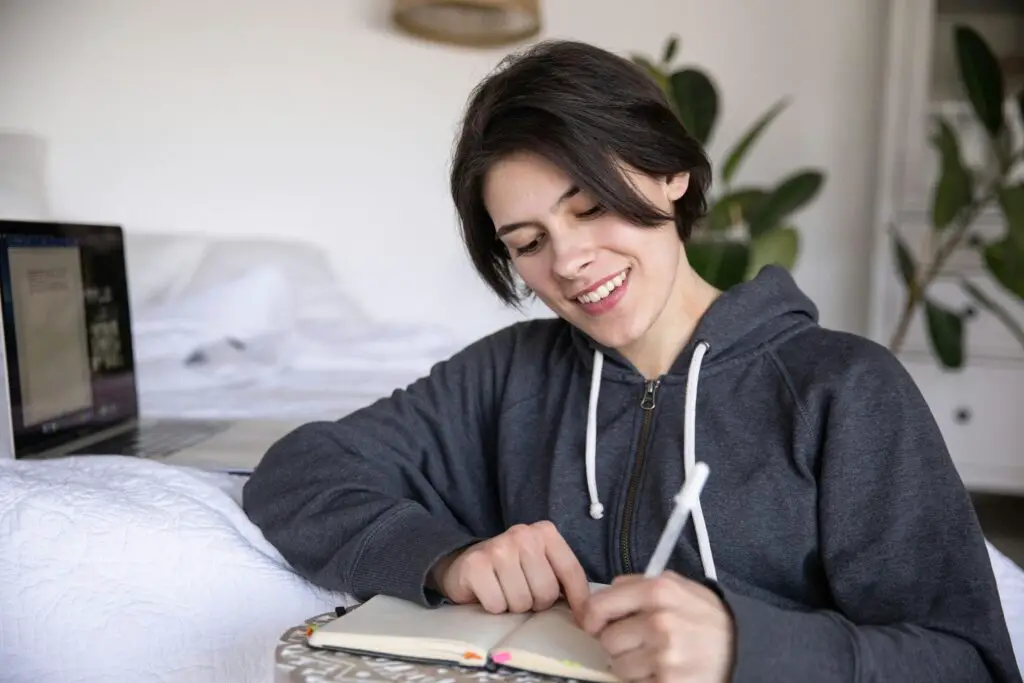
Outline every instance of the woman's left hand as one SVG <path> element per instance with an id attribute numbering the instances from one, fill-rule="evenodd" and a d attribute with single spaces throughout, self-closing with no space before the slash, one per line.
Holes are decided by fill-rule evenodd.
<path id="1" fill-rule="evenodd" d="M 581 627 L 601 642 L 611 659 L 613 673 L 623 681 L 653 681 L 658 683 L 726 683 L 730 678 L 733 661 L 734 626 L 732 615 L 717 595 L 706 586 L 667 571 L 658 577 L 647 579 L 641 575 L 618 577 L 609 587 L 594 593 L 585 604 L 581 617 Z"/>

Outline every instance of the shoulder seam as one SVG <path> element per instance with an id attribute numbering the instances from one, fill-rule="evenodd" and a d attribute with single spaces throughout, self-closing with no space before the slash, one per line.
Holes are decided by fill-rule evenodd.
<path id="1" fill-rule="evenodd" d="M 799 414 L 802 422 L 808 432 L 814 432 L 808 415 L 794 384 L 791 376 L 778 354 L 776 349 L 772 349 L 768 353 L 769 358 L 779 374 L 784 384 L 792 398 Z"/>
<path id="2" fill-rule="evenodd" d="M 515 401 L 509 405 L 503 407 L 499 413 L 500 417 L 508 413 L 508 412 L 525 403 L 535 399 L 544 393 L 543 389 Z"/>
<path id="3" fill-rule="evenodd" d="M 516 399 L 507 405 L 501 405 L 498 414 L 499 418 L 503 417 L 510 411 L 523 404 L 536 399 L 539 396 L 541 396 L 549 389 L 544 383 L 539 388 L 528 395 Z M 564 320 L 557 319 L 534 319 L 516 322 L 510 327 L 521 327 L 537 325 L 543 325 L 547 326 L 563 324 L 567 325 Z M 515 352 L 513 352 L 505 371 L 506 375 L 504 383 L 504 388 L 502 392 L 502 400 L 507 392 L 509 383 L 509 378 L 514 374 L 513 369 Z"/>

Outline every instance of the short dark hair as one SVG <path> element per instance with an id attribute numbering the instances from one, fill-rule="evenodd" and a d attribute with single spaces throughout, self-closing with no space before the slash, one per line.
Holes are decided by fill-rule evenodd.
<path id="1" fill-rule="evenodd" d="M 507 58 L 472 91 L 453 155 L 450 184 L 465 246 L 481 278 L 507 304 L 518 305 L 524 296 L 516 287 L 510 256 L 498 238 L 482 198 L 483 178 L 492 164 L 516 152 L 537 153 L 556 165 L 606 209 L 637 225 L 652 226 L 674 219 L 680 240 L 688 240 L 694 225 L 707 211 L 706 195 L 711 181 L 711 166 L 702 147 L 674 113 L 659 85 L 630 60 L 591 45 L 573 41 L 544 41 Z M 685 172 L 691 175 L 686 193 L 675 202 L 674 215 L 665 215 L 639 194 L 622 173 L 621 163 L 653 176 L 671 176 Z"/>

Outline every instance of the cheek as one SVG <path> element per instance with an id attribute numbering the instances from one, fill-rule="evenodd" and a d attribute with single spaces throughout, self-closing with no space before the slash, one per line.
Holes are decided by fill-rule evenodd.
<path id="1" fill-rule="evenodd" d="M 550 287 L 550 269 L 543 256 L 539 254 L 523 258 L 513 259 L 512 264 L 513 268 L 521 280 L 534 292 L 541 293 Z"/>
<path id="2" fill-rule="evenodd" d="M 680 247 L 680 241 L 674 223 L 654 228 L 635 228 L 631 239 L 636 248 L 648 254 L 656 254 L 660 257 L 671 256 L 673 252 Z"/>
<path id="3" fill-rule="evenodd" d="M 602 242 L 607 249 L 637 260 L 644 266 L 650 269 L 659 268 L 664 264 L 672 261 L 679 246 L 674 227 L 651 228 L 620 224 L 609 227 L 604 231 Z"/>
<path id="4" fill-rule="evenodd" d="M 513 267 L 521 280 L 542 302 L 553 308 L 562 306 L 564 302 L 559 284 L 552 272 L 550 261 L 543 255 L 538 254 L 527 258 L 513 261 Z"/>

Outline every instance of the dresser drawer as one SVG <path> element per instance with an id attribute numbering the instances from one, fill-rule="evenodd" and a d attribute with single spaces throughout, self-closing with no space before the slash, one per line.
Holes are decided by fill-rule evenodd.
<path id="1" fill-rule="evenodd" d="M 960 475 L 967 487 L 973 490 L 1024 494 L 1024 364 L 974 364 L 958 372 L 944 371 L 931 361 L 906 359 L 902 360 L 923 393 L 938 423 Z"/>

